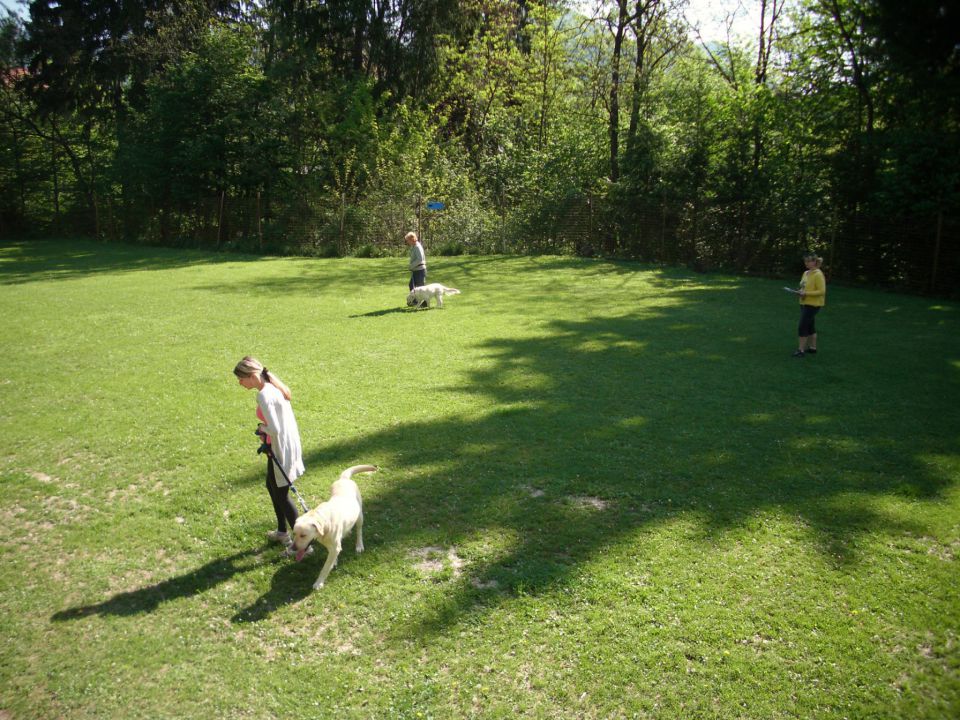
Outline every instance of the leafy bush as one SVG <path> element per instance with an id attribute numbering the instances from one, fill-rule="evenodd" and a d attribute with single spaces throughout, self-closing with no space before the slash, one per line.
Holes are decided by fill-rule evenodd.
<path id="1" fill-rule="evenodd" d="M 434 250 L 434 254 L 442 256 L 459 256 L 465 254 L 465 249 L 462 243 L 455 241 L 451 241 L 444 243 Z"/>
<path id="2" fill-rule="evenodd" d="M 358 258 L 373 258 L 382 257 L 382 252 L 374 243 L 368 242 L 358 246 L 354 251 L 353 255 Z"/>

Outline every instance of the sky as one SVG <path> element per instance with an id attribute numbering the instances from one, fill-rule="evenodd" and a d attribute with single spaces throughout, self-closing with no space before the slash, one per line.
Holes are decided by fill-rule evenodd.
<path id="1" fill-rule="evenodd" d="M 704 40 L 709 41 L 726 40 L 725 18 L 730 14 L 735 18 L 732 28 L 733 36 L 740 36 L 746 39 L 754 38 L 758 34 L 760 19 L 760 0 L 688 0 L 687 19 L 693 23 L 698 23 Z"/>
<path id="2" fill-rule="evenodd" d="M 735 19 L 733 30 L 734 34 L 742 36 L 747 39 L 752 38 L 756 35 L 759 24 L 759 12 L 760 0 L 688 0 L 687 20 L 699 24 L 702 37 L 706 41 L 726 40 L 724 18 L 731 13 Z M 0 0 L 0 6 L 5 10 L 12 10 L 25 19 L 28 15 L 27 3 L 17 0 Z M 582 4 L 588 6 L 594 5 L 594 0 L 582 0 Z"/>
<path id="3" fill-rule="evenodd" d="M 0 0 L 0 8 L 2 8 L 4 17 L 8 11 L 13 11 L 22 18 L 25 18 L 29 15 L 27 7 L 25 3 L 21 3 L 16 0 Z"/>

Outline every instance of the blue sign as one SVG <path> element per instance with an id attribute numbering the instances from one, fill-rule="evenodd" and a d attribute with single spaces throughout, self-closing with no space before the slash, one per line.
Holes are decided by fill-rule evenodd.
<path id="1" fill-rule="evenodd" d="M 445 207 L 444 203 L 436 201 L 428 201 L 426 204 L 427 209 L 432 210 L 441 210 Z"/>

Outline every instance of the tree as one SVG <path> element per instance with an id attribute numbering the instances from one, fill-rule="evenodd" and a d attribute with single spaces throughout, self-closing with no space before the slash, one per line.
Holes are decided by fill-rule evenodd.
<path id="1" fill-rule="evenodd" d="M 170 223 L 173 213 L 194 213 L 208 197 L 255 192 L 276 169 L 276 146 L 265 77 L 250 61 L 255 43 L 249 30 L 213 22 L 200 37 L 195 51 L 185 52 L 146 81 L 144 109 L 133 111 L 129 146 L 120 155 L 122 177 L 160 213 L 162 234 L 168 240 L 176 230 Z"/>
<path id="2" fill-rule="evenodd" d="M 621 68 L 624 42 L 627 31 L 635 19 L 634 11 L 630 9 L 630 0 L 616 0 L 616 7 L 604 20 L 613 39 L 612 53 L 610 64 L 610 76 L 608 121 L 610 180 L 615 183 L 619 180 L 620 174 L 619 144 L 620 126 L 620 110 Z M 611 251 L 613 247 L 608 244 L 607 250 Z"/>
<path id="3" fill-rule="evenodd" d="M 27 196 L 26 141 L 22 116 L 29 113 L 24 111 L 25 99 L 17 86 L 23 75 L 23 59 L 18 51 L 18 46 L 22 41 L 24 30 L 19 18 L 10 10 L 0 20 L 0 136 L 5 141 L 0 144 L 0 150 L 3 154 L 0 163 L 0 235 L 6 234 L 23 225 L 27 214 L 26 208 Z"/>

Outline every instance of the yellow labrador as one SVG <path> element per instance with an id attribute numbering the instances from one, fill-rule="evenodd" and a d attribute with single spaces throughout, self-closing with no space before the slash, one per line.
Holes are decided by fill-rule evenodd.
<path id="1" fill-rule="evenodd" d="M 372 465 L 357 465 L 346 469 L 332 486 L 330 499 L 298 517 L 293 528 L 292 546 L 298 562 L 302 560 L 311 542 L 316 539 L 326 547 L 328 554 L 319 576 L 313 586 L 314 590 L 322 587 L 332 569 L 336 566 L 338 557 L 341 551 L 343 538 L 356 526 L 356 552 L 361 553 L 363 549 L 362 529 L 363 523 L 362 500 L 359 488 L 352 477 L 357 472 L 376 472 L 378 468 Z"/>
<path id="2" fill-rule="evenodd" d="M 459 290 L 455 288 L 447 287 L 439 283 L 433 283 L 422 286 L 414 287 L 408 294 L 406 300 L 406 305 L 410 307 L 417 304 L 421 307 L 429 307 L 430 299 L 435 298 L 437 307 L 442 309 L 443 305 L 443 299 L 445 295 L 455 295 L 460 294 Z"/>

